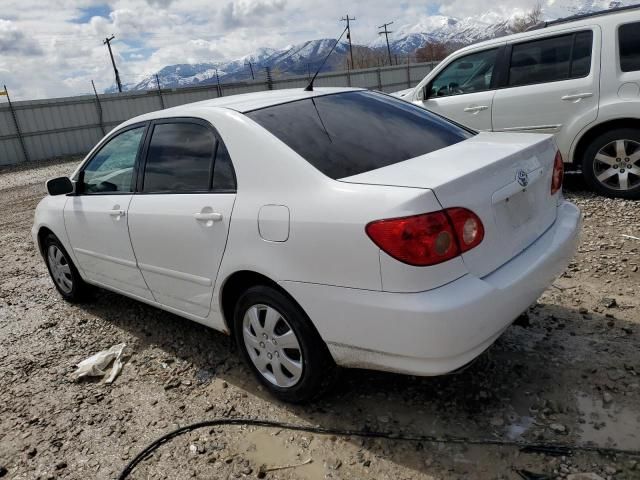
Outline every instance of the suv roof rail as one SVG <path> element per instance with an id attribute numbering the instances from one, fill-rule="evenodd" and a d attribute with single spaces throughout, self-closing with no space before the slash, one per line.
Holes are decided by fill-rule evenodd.
<path id="1" fill-rule="evenodd" d="M 640 9 L 640 4 L 635 4 L 633 5 L 617 7 L 604 10 L 582 14 L 574 15 L 550 21 L 541 22 L 528 28 L 527 31 L 540 29 L 545 27 L 581 20 L 587 18 L 607 15 L 624 11 L 636 9 Z"/>

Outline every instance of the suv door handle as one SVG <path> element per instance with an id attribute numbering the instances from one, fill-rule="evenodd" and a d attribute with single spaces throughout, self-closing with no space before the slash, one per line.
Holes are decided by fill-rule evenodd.
<path id="1" fill-rule="evenodd" d="M 584 98 L 588 98 L 593 96 L 593 93 L 589 92 L 585 92 L 585 93 L 572 94 L 563 96 L 562 95 L 561 100 L 566 101 L 578 101 Z"/>
<path id="2" fill-rule="evenodd" d="M 216 212 L 210 212 L 204 213 L 200 212 L 193 214 L 194 218 L 198 221 L 204 221 L 208 222 L 209 221 L 217 222 L 222 220 L 224 216 L 220 213 Z"/>
<path id="3" fill-rule="evenodd" d="M 126 212 L 123 210 L 119 210 L 115 209 L 109 211 L 109 215 L 116 217 L 126 216 Z"/>
<path id="4" fill-rule="evenodd" d="M 481 105 L 479 106 L 471 106 L 464 108 L 464 112 L 473 113 L 477 113 L 481 111 L 486 110 L 490 107 L 485 105 Z"/>

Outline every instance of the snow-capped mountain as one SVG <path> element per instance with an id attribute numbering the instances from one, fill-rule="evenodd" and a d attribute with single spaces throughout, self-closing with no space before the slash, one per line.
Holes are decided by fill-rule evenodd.
<path id="1" fill-rule="evenodd" d="M 457 18 L 438 15 L 425 17 L 418 22 L 399 26 L 390 37 L 390 46 L 393 52 L 399 54 L 406 54 L 411 53 L 424 44 L 431 42 L 440 42 L 464 45 L 511 33 L 511 27 L 516 17 L 526 14 L 525 10 L 515 9 L 507 13 L 496 11 L 490 11 L 478 16 L 463 18 Z M 547 21 L 634 4 L 636 0 L 613 1 L 609 0 L 548 0 L 542 4 L 543 19 Z M 384 38 L 380 37 L 369 45 L 374 48 L 386 47 Z"/>
<path id="2" fill-rule="evenodd" d="M 162 88 L 171 88 L 215 84 L 220 78 L 220 83 L 251 79 L 251 68 L 256 79 L 265 79 L 266 72 L 264 67 L 270 67 L 274 73 L 282 74 L 301 75 L 317 69 L 337 41 L 334 39 L 319 39 L 288 46 L 282 49 L 262 48 L 251 54 L 226 62 L 169 65 L 161 69 L 157 74 Z M 341 63 L 348 50 L 348 43 L 341 41 L 336 47 L 334 52 L 321 71 L 335 70 L 337 63 Z M 125 90 L 149 90 L 157 88 L 155 74 L 149 76 L 137 84 L 123 86 Z M 115 87 L 111 87 L 106 93 L 116 92 Z"/>
<path id="3" fill-rule="evenodd" d="M 335 43 L 336 39 L 317 39 L 279 49 L 262 48 L 253 53 L 231 61 L 194 64 L 182 64 L 166 66 L 157 73 L 162 87 L 167 88 L 212 84 L 219 82 L 245 81 L 252 79 L 248 62 L 252 63 L 255 79 L 265 79 L 265 67 L 270 67 L 275 74 L 301 75 L 316 70 Z M 390 36 L 390 47 L 393 54 L 408 55 L 429 42 L 439 42 L 457 45 L 463 45 L 511 33 L 511 27 L 516 17 L 526 14 L 524 10 L 514 9 L 510 11 L 494 10 L 473 17 L 459 18 L 440 15 L 424 16 L 415 23 L 399 25 Z M 541 7 L 544 20 L 551 20 L 633 4 L 636 0 L 545 0 Z M 348 50 L 348 43 L 342 40 L 323 68 L 323 72 L 343 68 Z M 157 88 L 155 75 L 151 75 L 135 86 L 126 86 L 128 90 L 144 90 Z M 373 49 L 386 48 L 385 38 L 380 37 L 364 47 Z M 107 91 L 115 91 L 113 87 Z"/>

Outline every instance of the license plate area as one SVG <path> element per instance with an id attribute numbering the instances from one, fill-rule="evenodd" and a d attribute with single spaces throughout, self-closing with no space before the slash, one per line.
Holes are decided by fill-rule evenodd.
<path id="1" fill-rule="evenodd" d="M 502 215 L 498 214 L 499 218 L 502 217 L 506 219 L 510 227 L 516 229 L 527 223 L 532 219 L 534 212 L 534 197 L 531 192 L 525 189 L 506 198 L 499 207 L 503 210 Z"/>

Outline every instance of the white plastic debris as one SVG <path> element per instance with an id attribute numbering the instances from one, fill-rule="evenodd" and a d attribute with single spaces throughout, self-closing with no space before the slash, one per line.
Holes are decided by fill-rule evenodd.
<path id="1" fill-rule="evenodd" d="M 86 359 L 78 363 L 76 371 L 72 373 L 73 380 L 77 380 L 84 377 L 93 376 L 91 377 L 108 375 L 104 382 L 108 384 L 113 382 L 121 370 L 123 365 L 122 359 L 123 351 L 127 344 L 122 343 L 114 346 L 107 350 L 101 351 Z M 113 362 L 110 372 L 106 371 L 107 367 Z"/>

